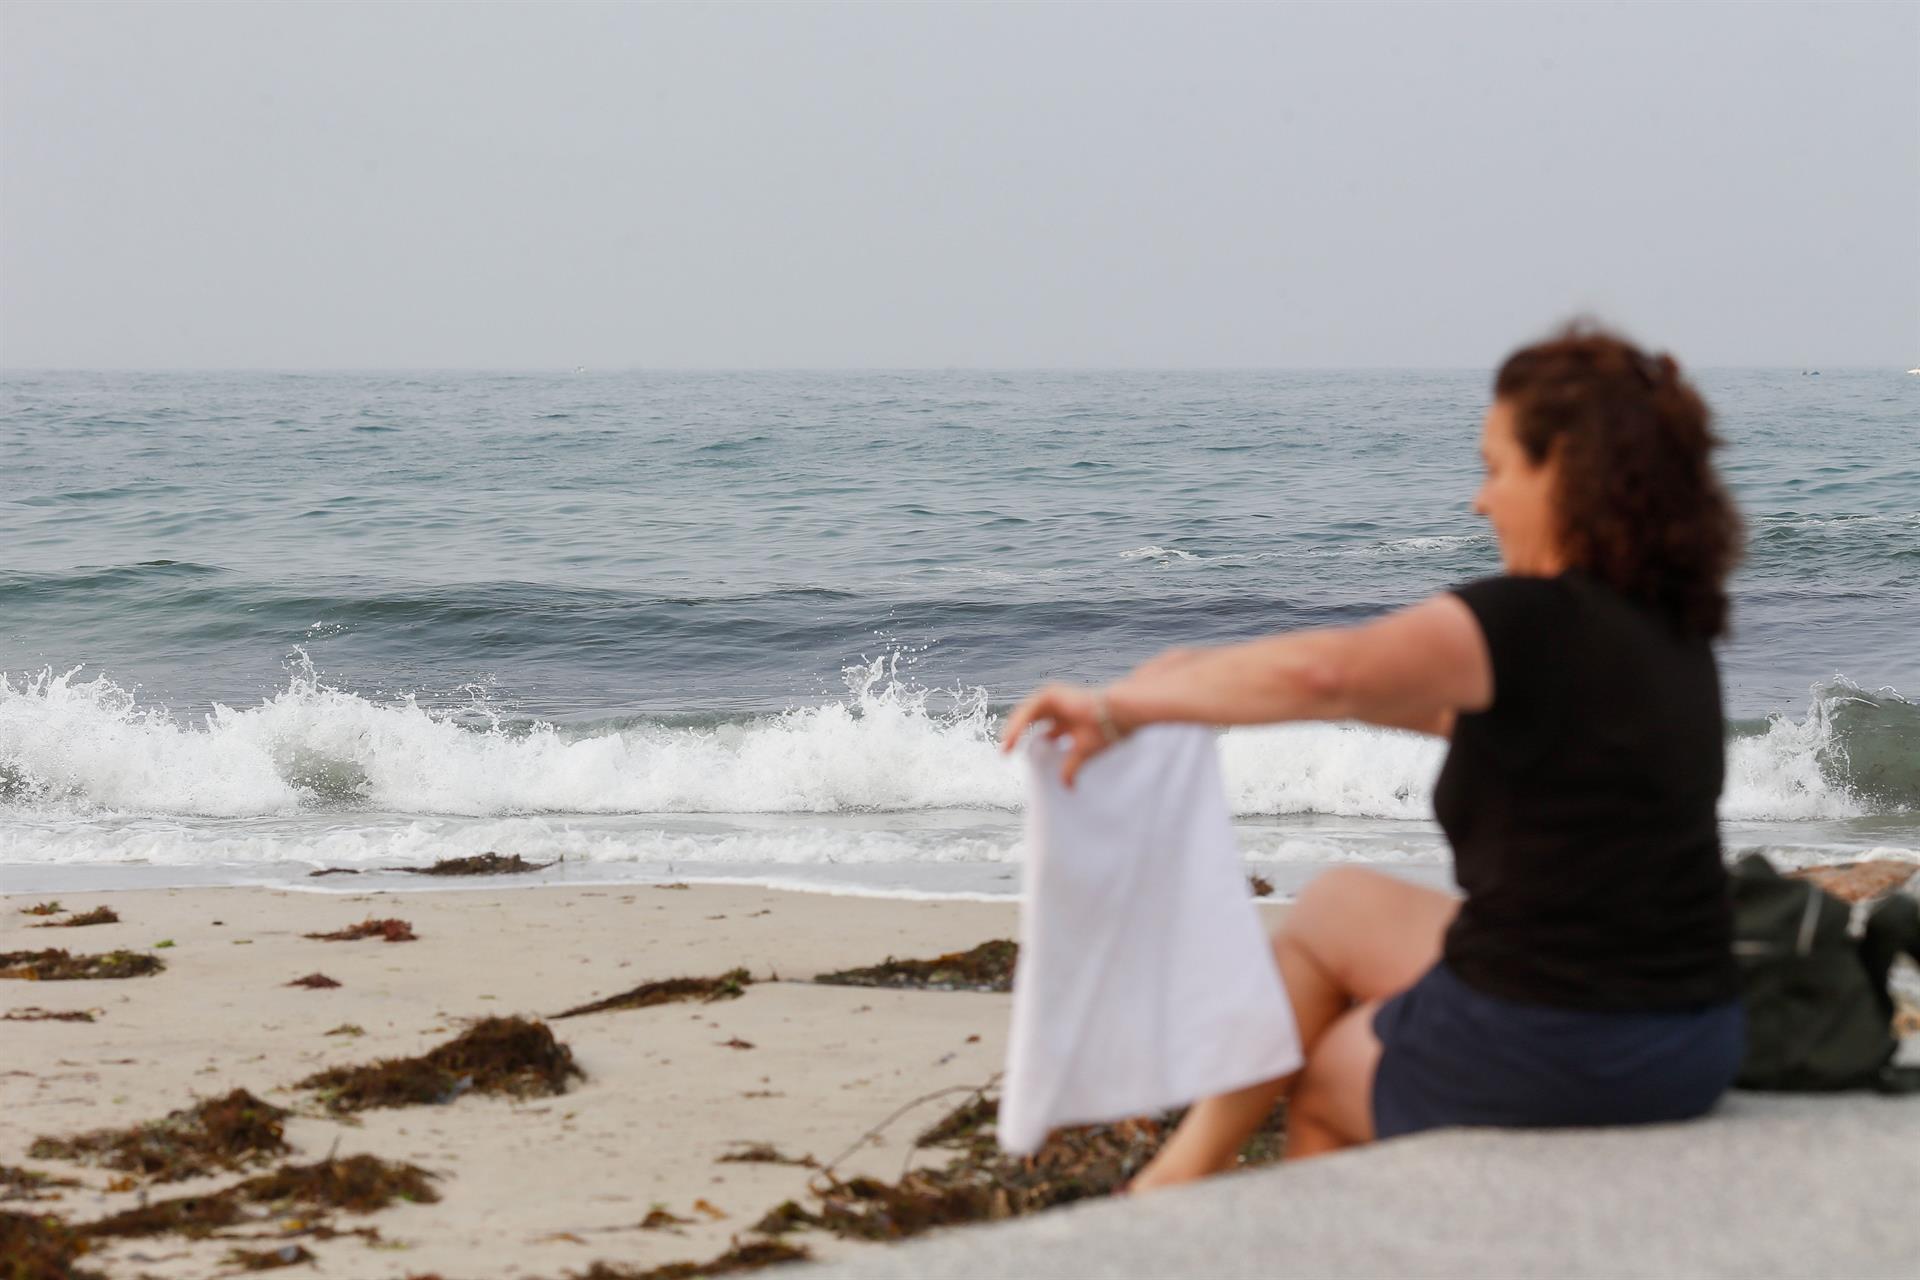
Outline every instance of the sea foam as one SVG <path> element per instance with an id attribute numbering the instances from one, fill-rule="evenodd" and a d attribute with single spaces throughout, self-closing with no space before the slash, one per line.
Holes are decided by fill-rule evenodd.
<path id="1" fill-rule="evenodd" d="M 17 681 L 0 675 L 0 813 L 17 817 L 162 816 L 220 819 L 364 812 L 475 817 L 539 814 L 815 814 L 960 810 L 1016 811 L 1023 803 L 1023 773 L 998 751 L 999 721 L 984 689 L 933 691 L 901 678 L 896 659 L 883 658 L 849 669 L 844 700 L 706 726 L 639 723 L 581 728 L 430 709 L 408 699 L 377 701 L 329 686 L 308 667 L 297 671 L 286 688 L 252 708 L 225 707 L 184 723 L 102 676 L 46 672 Z M 1912 808 L 1911 779 L 1889 778 L 1884 742 L 1864 791 L 1853 784 L 1859 749 L 1892 735 L 1903 742 L 1916 709 L 1895 694 L 1868 694 L 1844 681 L 1820 687 L 1804 717 L 1775 716 L 1761 732 L 1732 739 L 1721 816 L 1740 821 L 1831 819 Z M 1419 735 L 1352 725 L 1313 724 L 1232 729 L 1222 736 L 1223 764 L 1231 807 L 1240 817 L 1310 814 L 1402 820 L 1426 820 L 1445 744 Z"/>

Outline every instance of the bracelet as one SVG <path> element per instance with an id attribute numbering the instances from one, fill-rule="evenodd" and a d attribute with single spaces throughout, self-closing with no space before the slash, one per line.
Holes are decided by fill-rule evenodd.
<path id="1" fill-rule="evenodd" d="M 1105 691 L 1095 694 L 1094 705 L 1097 724 L 1109 747 L 1116 744 L 1124 737 L 1112 715 Z"/>

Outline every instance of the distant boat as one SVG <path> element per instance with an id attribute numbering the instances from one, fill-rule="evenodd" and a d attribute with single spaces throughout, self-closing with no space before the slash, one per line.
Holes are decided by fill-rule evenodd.
<path id="1" fill-rule="evenodd" d="M 1801 376 L 1820 376 L 1820 371 L 1816 370 L 1804 370 Z"/>

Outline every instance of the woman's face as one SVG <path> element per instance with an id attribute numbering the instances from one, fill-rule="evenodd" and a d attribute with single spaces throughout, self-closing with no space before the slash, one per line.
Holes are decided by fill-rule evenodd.
<path id="1" fill-rule="evenodd" d="M 1490 520 L 1498 541 L 1505 570 L 1512 575 L 1553 576 L 1566 567 L 1558 549 L 1553 520 L 1554 458 L 1534 466 L 1515 435 L 1513 407 L 1496 399 L 1486 413 L 1480 445 L 1485 470 L 1483 482 L 1474 500 L 1472 510 Z"/>

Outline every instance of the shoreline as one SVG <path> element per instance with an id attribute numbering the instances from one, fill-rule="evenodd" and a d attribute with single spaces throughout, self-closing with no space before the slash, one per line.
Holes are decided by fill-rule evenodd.
<path id="1" fill-rule="evenodd" d="M 98 885 L 54 878 L 22 888 L 21 864 L 0 864 L 0 875 L 10 887 L 4 893 L 16 898 L 63 894 L 75 896 L 252 890 L 335 897 L 475 892 L 518 892 L 534 890 L 621 890 L 658 889 L 676 885 L 826 897 L 912 902 L 1020 903 L 1025 895 L 1017 889 L 998 893 L 966 890 L 942 891 L 772 877 L 674 876 L 541 878 L 534 874 L 476 876 L 464 884 L 459 878 L 426 878 L 417 873 L 382 876 L 370 872 L 366 881 L 309 882 L 311 871 L 286 880 L 254 880 L 229 882 L 171 881 L 168 875 L 195 869 L 176 867 L 142 868 L 154 872 L 154 883 Z"/>

